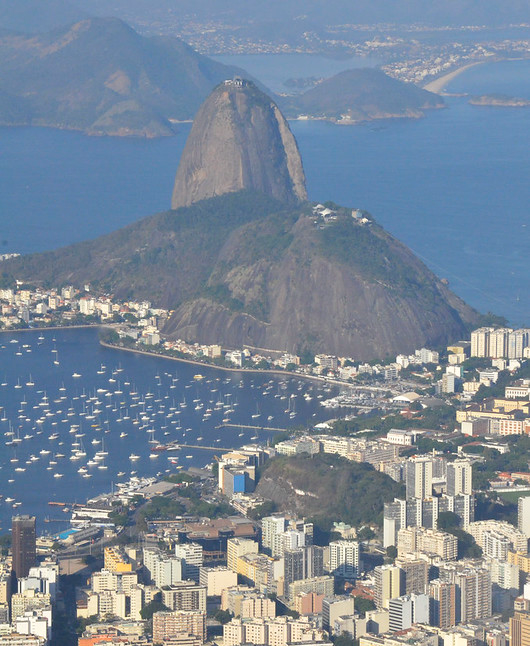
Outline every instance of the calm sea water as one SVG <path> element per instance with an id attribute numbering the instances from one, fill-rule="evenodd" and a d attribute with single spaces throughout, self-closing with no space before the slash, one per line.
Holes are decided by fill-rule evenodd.
<path id="1" fill-rule="evenodd" d="M 54 520 L 60 513 L 47 506 L 49 500 L 75 501 L 110 488 L 111 483 L 132 473 L 153 474 L 176 468 L 164 453 L 151 460 L 149 440 L 187 439 L 189 444 L 236 446 L 253 438 L 255 431 L 221 431 L 215 428 L 226 407 L 204 419 L 205 408 L 234 402 L 232 421 L 251 424 L 259 408 L 261 425 L 271 415 L 270 425 L 283 427 L 293 421 L 286 412 L 291 394 L 296 395 L 297 423 L 325 417 L 311 385 L 274 380 L 266 386 L 268 378 L 233 375 L 200 368 L 206 379 L 198 383 L 192 378 L 198 369 L 182 364 L 107 350 L 98 345 L 96 331 L 45 332 L 41 341 L 36 333 L 0 334 L 0 384 L 0 432 L 4 443 L 0 443 L 0 524 L 5 530 L 14 509 Z M 480 310 L 501 313 L 517 324 L 530 323 L 530 277 L 528 209 L 530 202 L 530 109 L 484 108 L 469 106 L 464 97 L 448 99 L 448 109 L 430 113 L 424 120 L 384 122 L 355 127 L 340 127 L 318 122 L 292 122 L 305 165 L 310 198 L 365 208 L 402 241 L 411 247 L 438 275 L 448 278 L 454 291 Z M 54 248 L 109 232 L 138 218 L 169 207 L 172 182 L 190 125 L 183 124 L 175 138 L 159 140 L 88 138 L 77 133 L 28 128 L 0 129 L 0 251 L 34 252 Z M 530 61 L 479 66 L 458 77 L 449 88 L 455 92 L 483 93 L 497 92 L 527 97 Z M 324 73 L 309 56 L 289 65 L 280 57 L 251 57 L 268 72 L 263 81 Z M 211 460 L 212 453 L 191 449 L 180 452 L 179 464 L 201 465 Z M 79 470 L 104 444 L 106 470 L 87 466 L 88 479 Z M 83 446 L 86 457 L 69 460 L 73 449 Z M 56 530 L 62 523 L 52 521 L 44 526 Z"/>
<path id="2" fill-rule="evenodd" d="M 341 127 L 319 122 L 292 122 L 301 149 L 311 199 L 328 200 L 369 210 L 392 233 L 413 249 L 437 274 L 448 279 L 454 291 L 478 309 L 503 314 L 515 324 L 530 324 L 530 275 L 528 211 L 530 200 L 530 109 L 488 108 L 469 106 L 465 97 L 447 99 L 448 109 L 429 113 L 426 119 L 382 122 L 353 127 Z M 108 232 L 136 219 L 168 207 L 174 176 L 190 125 L 182 124 L 176 137 L 162 140 L 87 138 L 77 133 L 31 128 L 0 129 L 0 250 L 24 253 L 53 248 Z M 478 66 L 457 77 L 449 87 L 456 92 L 500 92 L 527 97 L 530 74 L 530 60 Z M 313 57 L 254 56 L 238 62 L 257 74 L 260 69 L 268 82 L 295 75 L 323 74 L 326 60 L 331 74 L 345 62 Z"/>
<path id="3" fill-rule="evenodd" d="M 237 447 L 250 442 L 265 441 L 275 433 L 258 428 L 218 427 L 224 423 L 285 429 L 330 418 L 330 411 L 320 405 L 320 399 L 337 393 L 336 388 L 318 389 L 316 383 L 289 378 L 227 372 L 100 347 L 97 329 L 0 333 L 0 494 L 0 526 L 7 530 L 13 512 L 36 514 L 43 530 L 59 530 L 67 520 L 59 508 L 47 505 L 49 501 L 82 502 L 88 497 L 111 489 L 112 484 L 126 480 L 133 475 L 153 475 L 174 472 L 178 467 L 203 466 L 211 462 L 218 451 L 186 447 L 177 452 L 151 453 L 154 444 L 173 441 L 194 446 Z M 204 379 L 193 378 L 200 372 Z M 95 455 L 102 452 L 100 461 Z"/>

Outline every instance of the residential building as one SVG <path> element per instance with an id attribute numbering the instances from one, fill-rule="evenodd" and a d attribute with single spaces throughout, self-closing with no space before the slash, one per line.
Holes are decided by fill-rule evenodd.
<path id="1" fill-rule="evenodd" d="M 452 583 L 436 579 L 429 582 L 429 594 L 431 602 L 430 624 L 445 629 L 452 627 L 456 624 L 456 585 Z"/>
<path id="2" fill-rule="evenodd" d="M 36 540 L 35 517 L 27 515 L 21 515 L 12 517 L 12 569 L 17 579 L 28 576 L 30 568 L 34 566 L 36 561 Z"/>
<path id="3" fill-rule="evenodd" d="M 182 573 L 183 579 L 190 579 L 198 582 L 199 578 L 200 568 L 203 564 L 203 547 L 199 544 L 195 542 L 188 542 L 186 543 L 177 543 L 175 546 L 175 555 L 182 560 Z"/>
<path id="4" fill-rule="evenodd" d="M 200 584 L 206 587 L 207 592 L 207 596 L 220 596 L 224 590 L 237 585 L 237 573 L 226 567 L 200 567 Z"/>
<path id="5" fill-rule="evenodd" d="M 530 538 L 530 496 L 523 496 L 518 499 L 518 530 L 528 538 Z"/>
<path id="6" fill-rule="evenodd" d="M 330 567 L 330 571 L 334 576 L 346 579 L 354 579 L 359 576 L 360 568 L 360 552 L 358 541 L 339 540 L 329 542 Z"/>
<path id="7" fill-rule="evenodd" d="M 391 565 L 384 565 L 382 566 L 377 566 L 374 571 L 375 585 L 375 590 L 374 601 L 377 607 L 388 609 L 390 600 L 402 596 L 405 589 L 405 578 L 403 570 L 397 566 Z"/>
<path id="8" fill-rule="evenodd" d="M 195 610 L 206 611 L 206 587 L 198 584 L 193 581 L 183 581 L 162 590 L 162 600 L 165 606 L 172 610 Z"/>
<path id="9" fill-rule="evenodd" d="M 510 620 L 509 625 L 510 646 L 530 646 L 530 612 L 518 612 L 516 611 Z"/>
<path id="10" fill-rule="evenodd" d="M 206 615 L 204 611 L 186 611 L 180 610 L 171 612 L 156 612 L 153 616 L 153 642 L 160 643 L 165 640 L 169 640 L 180 634 L 188 634 L 199 638 L 202 645 L 206 638 Z"/>

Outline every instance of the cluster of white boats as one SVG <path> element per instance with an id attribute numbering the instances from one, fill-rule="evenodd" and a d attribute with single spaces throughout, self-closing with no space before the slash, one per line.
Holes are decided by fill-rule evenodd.
<path id="1" fill-rule="evenodd" d="M 154 472 L 148 465 L 165 455 L 171 468 L 180 468 L 177 452 L 187 443 L 197 448 L 202 442 L 221 447 L 222 438 L 233 447 L 236 443 L 235 434 L 240 437 L 239 443 L 259 439 L 259 428 L 272 426 L 273 418 L 282 426 L 297 416 L 297 400 L 305 403 L 324 396 L 315 392 L 312 384 L 299 380 L 254 380 L 250 376 L 208 377 L 198 374 L 192 375 L 188 366 L 179 373 L 162 371 L 149 378 L 139 373 L 137 378 L 145 387 L 139 388 L 121 366 L 86 365 L 66 374 L 65 362 L 61 362 L 53 339 L 51 349 L 40 335 L 37 344 L 22 343 L 16 338 L 0 346 L 0 352 L 9 353 L 11 342 L 16 357 L 34 351 L 34 358 L 47 350 L 52 358 L 45 363 L 55 379 L 35 373 L 0 380 L 0 430 L 6 447 L 0 467 L 0 479 L 9 485 L 29 476 L 38 487 L 46 473 L 60 482 L 63 477 L 70 482 L 75 474 L 87 481 L 100 472 L 107 480 L 136 475 L 135 462 L 144 461 L 145 471 Z M 19 506 L 12 496 L 6 496 L 5 502 Z M 197 454 L 192 452 L 181 460 L 192 460 Z"/>

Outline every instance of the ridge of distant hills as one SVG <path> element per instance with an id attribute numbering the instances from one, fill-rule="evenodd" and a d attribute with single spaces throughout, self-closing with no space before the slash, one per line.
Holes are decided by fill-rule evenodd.
<path id="1" fill-rule="evenodd" d="M 144 37 L 118 18 L 87 18 L 68 26 L 44 33 L 30 35 L 4 31 L 0 32 L 0 125 L 29 125 L 81 130 L 87 134 L 104 135 L 163 136 L 174 134 L 174 122 L 192 119 L 203 101 L 219 82 L 237 76 L 250 77 L 242 69 L 222 64 L 198 53 L 178 38 L 156 36 Z M 344 71 L 296 97 L 276 97 L 277 102 L 288 116 L 307 115 L 311 117 L 350 122 L 379 118 L 421 116 L 424 109 L 442 107 L 442 99 L 417 87 L 391 78 L 376 68 Z"/>
<path id="2" fill-rule="evenodd" d="M 0 125 L 37 125 L 80 130 L 92 134 L 125 134 L 147 136 L 169 135 L 173 133 L 172 120 L 189 120 L 215 85 L 221 81 L 242 73 L 240 69 L 219 63 L 199 54 L 179 39 L 167 37 L 143 37 L 121 20 L 114 18 L 88 18 L 68 27 L 32 36 L 5 32 L 0 35 Z"/>
<path id="3" fill-rule="evenodd" d="M 421 117 L 425 110 L 445 107 L 443 99 L 437 95 L 410 84 L 394 79 L 377 68 L 360 68 L 343 71 L 328 79 L 324 80 L 302 94 L 291 97 L 283 97 L 280 102 L 287 116 L 298 116 L 302 114 L 316 118 L 326 119 L 341 123 L 352 123 L 368 120 L 402 117 Z"/>

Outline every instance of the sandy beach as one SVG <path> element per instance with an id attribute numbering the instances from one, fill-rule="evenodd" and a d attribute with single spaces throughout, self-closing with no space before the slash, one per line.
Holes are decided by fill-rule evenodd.
<path id="1" fill-rule="evenodd" d="M 466 70 L 481 64 L 487 61 L 478 61 L 476 62 L 470 63 L 456 69 L 426 84 L 423 89 L 438 94 L 443 94 L 443 91 L 446 85 L 455 78 Z"/>

